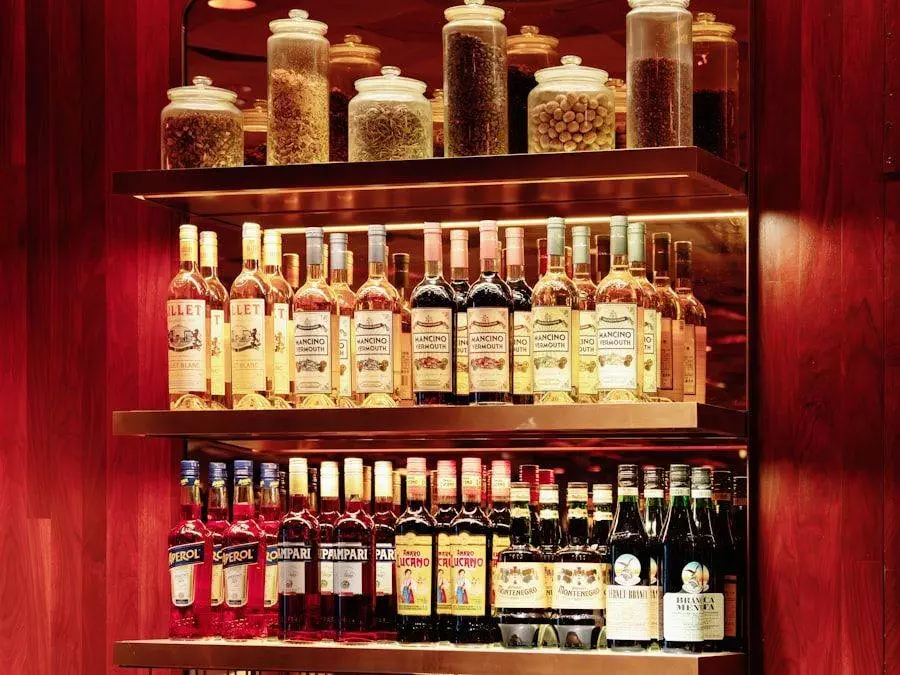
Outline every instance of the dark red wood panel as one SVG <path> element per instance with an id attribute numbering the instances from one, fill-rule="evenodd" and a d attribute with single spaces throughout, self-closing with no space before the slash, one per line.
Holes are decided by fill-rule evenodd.
<path id="1" fill-rule="evenodd" d="M 885 601 L 885 675 L 900 675 L 900 181 L 893 181 L 887 185 L 885 236 L 885 437 L 884 507 Z"/>

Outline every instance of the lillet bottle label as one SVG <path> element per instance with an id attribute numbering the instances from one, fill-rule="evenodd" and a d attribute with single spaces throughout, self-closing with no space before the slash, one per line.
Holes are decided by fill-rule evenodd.
<path id="1" fill-rule="evenodd" d="M 265 299 L 237 299 L 230 301 L 231 319 L 231 333 L 233 390 L 235 395 L 266 390 L 265 342 L 266 332 Z"/>
<path id="2" fill-rule="evenodd" d="M 206 302 L 202 300 L 168 300 L 167 308 L 169 393 L 206 391 Z"/>

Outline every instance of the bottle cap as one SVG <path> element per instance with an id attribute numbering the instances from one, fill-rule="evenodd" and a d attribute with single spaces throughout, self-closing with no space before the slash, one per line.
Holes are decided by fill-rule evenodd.
<path id="1" fill-rule="evenodd" d="M 628 221 L 627 216 L 613 216 L 611 220 L 610 229 L 610 251 L 613 256 L 627 254 L 627 227 Z"/>
<path id="2" fill-rule="evenodd" d="M 595 506 L 600 505 L 608 505 L 613 503 L 613 486 L 610 484 L 592 484 L 592 499 Z"/>
<path id="3" fill-rule="evenodd" d="M 245 479 L 252 477 L 253 468 L 252 461 L 248 460 L 234 460 L 233 469 L 234 478 L 236 481 L 241 478 Z"/>
<path id="4" fill-rule="evenodd" d="M 482 260 L 489 259 L 498 259 L 498 239 L 497 234 L 498 230 L 496 221 L 488 220 L 482 220 L 479 225 L 480 239 L 480 255 Z"/>
<path id="5" fill-rule="evenodd" d="M 376 263 L 385 263 L 385 249 L 386 231 L 384 225 L 369 225 L 368 230 L 368 256 L 369 262 Z"/>
<path id="6" fill-rule="evenodd" d="M 363 462 L 362 458 L 349 457 L 344 459 L 344 473 L 357 473 L 362 475 L 363 469 Z"/>
<path id="7" fill-rule="evenodd" d="M 510 501 L 518 503 L 530 503 L 530 493 L 531 485 L 526 482 L 512 482 L 510 488 Z"/>
<path id="8" fill-rule="evenodd" d="M 461 229 L 455 229 L 450 231 L 451 251 L 451 267 L 456 268 L 468 268 L 468 244 L 469 234 L 467 230 Z"/>
<path id="9" fill-rule="evenodd" d="M 572 228 L 573 260 L 573 264 L 590 264 L 590 227 L 586 225 L 580 225 Z"/>
<path id="10" fill-rule="evenodd" d="M 322 498 L 337 498 L 339 495 L 338 483 L 339 479 L 339 470 L 338 463 L 334 461 L 323 461 L 320 466 L 319 470 L 320 480 L 320 493 Z"/>
<path id="11" fill-rule="evenodd" d="M 669 477 L 670 487 L 676 487 L 685 488 L 690 487 L 691 473 L 691 468 L 689 465 L 681 464 L 671 464 L 669 470 Z"/>
<path id="12" fill-rule="evenodd" d="M 620 464 L 618 467 L 618 483 L 619 487 L 638 488 L 638 466 L 634 464 Z"/>
<path id="13" fill-rule="evenodd" d="M 408 457 L 406 463 L 407 473 L 418 473 L 423 474 L 427 473 L 427 459 L 423 457 Z"/>
<path id="14" fill-rule="evenodd" d="M 734 494 L 736 498 L 746 499 L 748 495 L 748 480 L 746 476 L 735 476 L 733 480 L 734 488 Z"/>
<path id="15" fill-rule="evenodd" d="M 307 265 L 321 265 L 323 261 L 323 248 L 324 230 L 319 227 L 310 227 L 305 229 L 306 249 L 306 259 Z"/>
<path id="16" fill-rule="evenodd" d="M 227 468 L 225 463 L 221 462 L 210 462 L 208 470 L 210 483 L 212 483 L 226 480 L 227 476 Z"/>
<path id="17" fill-rule="evenodd" d="M 269 463 L 265 462 L 260 465 L 260 476 L 262 481 L 271 480 L 277 480 L 278 472 L 278 465 L 274 463 Z"/>
<path id="18" fill-rule="evenodd" d="M 217 236 L 216 232 L 212 231 L 202 231 L 199 236 L 200 244 L 205 247 L 208 246 L 217 246 Z M 192 224 L 188 227 L 194 227 Z"/>
<path id="19" fill-rule="evenodd" d="M 539 484 L 542 485 L 555 484 L 555 472 L 551 469 L 545 469 L 541 468 L 538 472 L 538 476 Z"/>
<path id="20" fill-rule="evenodd" d="M 481 475 L 482 467 L 482 462 L 480 458 L 474 457 L 464 457 L 462 460 L 462 473 L 467 474 L 476 474 Z"/>
<path id="21" fill-rule="evenodd" d="M 198 479 L 200 469 L 198 460 L 182 460 L 180 463 L 180 473 L 182 478 Z"/>
<path id="22" fill-rule="evenodd" d="M 711 489 L 711 471 L 709 467 L 693 467 L 691 470 L 691 485 L 692 489 L 696 489 L 707 490 Z"/>
<path id="23" fill-rule="evenodd" d="M 437 222 L 433 222 L 427 221 L 423 223 L 423 233 L 427 235 L 428 234 L 435 234 L 440 235 L 442 231 L 441 223 Z"/>
<path id="24" fill-rule="evenodd" d="M 542 484 L 539 489 L 539 502 L 542 504 L 558 504 L 558 486 L 555 484 Z"/>
<path id="25" fill-rule="evenodd" d="M 645 259 L 645 224 L 642 222 L 630 222 L 627 227 L 628 247 L 628 259 L 630 263 L 643 263 Z"/>
<path id="26" fill-rule="evenodd" d="M 567 486 L 567 503 L 579 503 L 588 501 L 588 487 L 586 482 L 570 482 Z"/>
<path id="27" fill-rule="evenodd" d="M 732 475 L 730 471 L 726 470 L 714 470 L 712 473 L 712 488 L 715 493 L 728 493 L 729 499 L 732 491 Z"/>
<path id="28" fill-rule="evenodd" d="M 511 469 L 509 460 L 495 460 L 491 462 L 491 493 L 493 501 L 508 501 L 510 494 L 510 479 Z"/>
<path id="29" fill-rule="evenodd" d="M 664 489 L 664 479 L 663 470 L 661 467 L 653 466 L 645 466 L 643 470 L 644 482 L 644 491 L 652 489 Z"/>
<path id="30" fill-rule="evenodd" d="M 393 498 L 393 469 L 392 462 L 379 460 L 375 462 L 374 471 L 374 486 L 375 498 Z"/>
<path id="31" fill-rule="evenodd" d="M 289 490 L 292 495 L 303 495 L 308 494 L 308 483 L 309 477 L 308 466 L 306 458 L 300 457 L 293 457 L 289 459 Z"/>
<path id="32" fill-rule="evenodd" d="M 258 223 L 250 222 L 244 222 L 242 226 L 242 238 L 256 238 L 260 237 L 261 232 L 261 228 Z"/>
<path id="33" fill-rule="evenodd" d="M 329 265 L 331 270 L 343 270 L 347 269 L 346 261 L 347 253 L 346 249 L 348 241 L 348 235 L 344 233 L 329 233 Z"/>

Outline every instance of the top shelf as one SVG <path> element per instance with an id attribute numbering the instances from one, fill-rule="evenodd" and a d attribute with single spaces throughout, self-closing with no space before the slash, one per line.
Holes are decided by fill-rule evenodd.
<path id="1" fill-rule="evenodd" d="M 622 213 L 631 215 L 746 210 L 746 172 L 695 146 L 633 150 L 372 162 L 203 169 L 116 172 L 113 176 L 113 193 L 133 196 L 200 218 L 238 227 L 248 218 L 268 226 L 347 225 L 389 221 L 470 221 L 482 218 L 509 219 L 555 215 L 593 217 Z"/>

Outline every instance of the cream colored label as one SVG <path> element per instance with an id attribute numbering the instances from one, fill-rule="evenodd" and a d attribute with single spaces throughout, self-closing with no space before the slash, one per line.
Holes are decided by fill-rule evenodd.
<path id="1" fill-rule="evenodd" d="M 578 388 L 578 393 L 582 395 L 594 395 L 598 393 L 598 364 L 596 311 L 579 311 L 579 329 L 578 333 L 579 345 Z"/>
<path id="2" fill-rule="evenodd" d="M 699 642 L 709 640 L 722 640 L 724 636 L 724 596 L 719 593 L 700 593 L 677 592 L 665 594 L 663 598 L 663 626 L 665 640 L 680 642 Z"/>
<path id="3" fill-rule="evenodd" d="M 606 627 L 608 640 L 646 640 L 657 639 L 659 635 L 660 600 L 658 586 L 630 586 L 608 585 L 606 589 Z"/>
<path id="4" fill-rule="evenodd" d="M 224 396 L 226 379 L 225 366 L 226 361 L 225 342 L 225 333 L 226 327 L 224 310 L 213 308 L 210 312 L 210 338 L 209 342 L 210 360 L 210 380 L 211 394 L 215 396 Z"/>
<path id="5" fill-rule="evenodd" d="M 463 532 L 452 536 L 450 545 L 453 577 L 452 588 L 454 595 L 452 613 L 456 616 L 481 616 L 485 614 L 486 604 L 486 582 L 489 563 L 487 556 L 487 542 L 485 536 Z"/>
<path id="6" fill-rule="evenodd" d="M 171 394 L 206 391 L 207 365 L 206 304 L 205 300 L 168 300 L 167 305 L 168 356 L 168 387 Z"/>
<path id="7" fill-rule="evenodd" d="M 695 329 L 695 360 L 696 364 L 695 383 L 696 381 L 695 389 L 696 401 L 700 403 L 706 403 L 706 374 L 707 354 L 706 350 L 707 342 L 707 326 L 697 326 Z"/>
<path id="8" fill-rule="evenodd" d="M 392 394 L 394 390 L 394 318 L 392 312 L 388 311 L 357 310 L 354 315 L 355 352 L 353 354 L 356 379 L 356 391 L 363 394 L 376 393 L 385 393 Z"/>
<path id="9" fill-rule="evenodd" d="M 509 311 L 505 308 L 469 308 L 468 313 L 468 331 L 469 377 L 471 392 L 510 392 L 509 380 L 511 351 L 509 341 Z"/>
<path id="10" fill-rule="evenodd" d="M 573 379 L 572 374 L 574 337 L 578 331 L 573 329 L 573 321 L 577 321 L 578 311 L 574 312 L 568 307 L 535 307 L 532 312 L 533 322 L 532 336 L 534 372 L 534 391 L 538 393 L 553 392 L 571 392 Z"/>
<path id="11" fill-rule="evenodd" d="M 526 562 L 499 562 L 494 577 L 496 586 L 495 591 L 495 602 L 498 609 L 506 609 L 523 608 L 528 609 L 545 608 L 546 602 L 545 575 L 542 563 Z"/>
<path id="12" fill-rule="evenodd" d="M 660 375 L 659 388 L 663 393 L 670 392 L 674 387 L 674 362 L 673 323 L 671 318 L 665 317 L 661 317 L 660 322 L 660 352 L 659 356 L 660 364 L 659 371 Z"/>
<path id="13" fill-rule="evenodd" d="M 291 359 L 290 346 L 288 340 L 289 336 L 290 312 L 289 304 L 284 303 L 274 303 L 270 320 L 270 328 L 271 347 L 273 394 L 289 394 L 291 378 Z"/>
<path id="14" fill-rule="evenodd" d="M 391 595 L 394 590 L 394 585 L 395 567 L 394 563 L 395 549 L 393 544 L 387 543 L 376 543 L 376 577 L 375 592 L 377 596 Z"/>
<path id="15" fill-rule="evenodd" d="M 340 316 L 338 320 L 339 339 L 338 343 L 340 364 L 339 369 L 339 395 L 342 397 L 350 397 L 352 394 L 352 382 L 351 359 L 350 355 L 351 349 L 351 331 L 352 321 L 350 316 Z"/>
<path id="16" fill-rule="evenodd" d="M 403 616 L 430 616 L 432 608 L 432 571 L 433 541 L 431 536 L 408 533 L 396 536 L 395 543 L 396 582 L 397 592 L 397 614 Z"/>
<path id="17" fill-rule="evenodd" d="M 221 606 L 224 601 L 225 590 L 224 585 L 224 572 L 221 555 L 222 545 L 216 545 L 213 549 L 212 582 L 211 585 L 211 607 Z"/>
<path id="18" fill-rule="evenodd" d="M 531 312 L 519 311 L 513 313 L 514 353 L 513 394 L 528 395 L 534 393 L 534 373 L 532 333 L 533 329 L 533 317 Z"/>
<path id="19" fill-rule="evenodd" d="M 411 313 L 413 388 L 414 392 L 452 392 L 452 350 L 453 346 L 452 313 L 451 309 L 437 309 L 415 308 Z"/>
<path id="20" fill-rule="evenodd" d="M 436 598 L 438 614 L 451 614 L 454 600 L 453 579 L 453 554 L 450 535 L 441 532 L 438 536 L 437 555 L 437 581 Z"/>
<path id="21" fill-rule="evenodd" d="M 697 379 L 696 338 L 695 326 L 685 324 L 684 329 L 684 396 L 696 396 Z"/>
<path id="22" fill-rule="evenodd" d="M 456 394 L 460 396 L 468 395 L 469 391 L 468 334 L 468 317 L 466 311 L 456 313 L 456 324 L 457 328 L 456 341 Z"/>
<path id="23" fill-rule="evenodd" d="M 412 342 L 411 333 L 403 332 L 402 329 L 398 333 L 399 337 L 400 357 L 400 378 L 398 392 L 400 400 L 412 400 Z"/>
<path id="24" fill-rule="evenodd" d="M 642 330 L 643 351 L 642 356 L 643 392 L 648 395 L 655 396 L 658 391 L 658 381 L 657 326 L 657 310 L 645 308 L 641 311 L 643 315 Z"/>
<path id="25" fill-rule="evenodd" d="M 606 391 L 614 389 L 638 390 L 638 313 L 636 304 L 614 303 L 600 303 L 596 310 L 599 372 L 599 389 Z"/>
<path id="26" fill-rule="evenodd" d="M 557 609 L 577 609 L 595 610 L 603 608 L 603 577 L 600 563 L 582 563 L 558 562 L 553 564 L 552 608 Z"/>
<path id="27" fill-rule="evenodd" d="M 266 330 L 265 301 L 261 299 L 240 299 L 230 301 L 233 393 L 236 395 L 254 392 L 264 392 L 266 388 L 266 358 L 265 340 Z"/>
<path id="28" fill-rule="evenodd" d="M 294 336 L 295 392 L 299 394 L 322 393 L 332 395 L 332 318 L 330 312 L 319 312 L 296 312 L 294 318 Z"/>
<path id="29" fill-rule="evenodd" d="M 275 547 L 267 547 L 267 557 L 265 571 L 264 594 L 264 607 L 273 607 L 277 605 L 279 584 L 278 577 L 278 549 Z"/>

